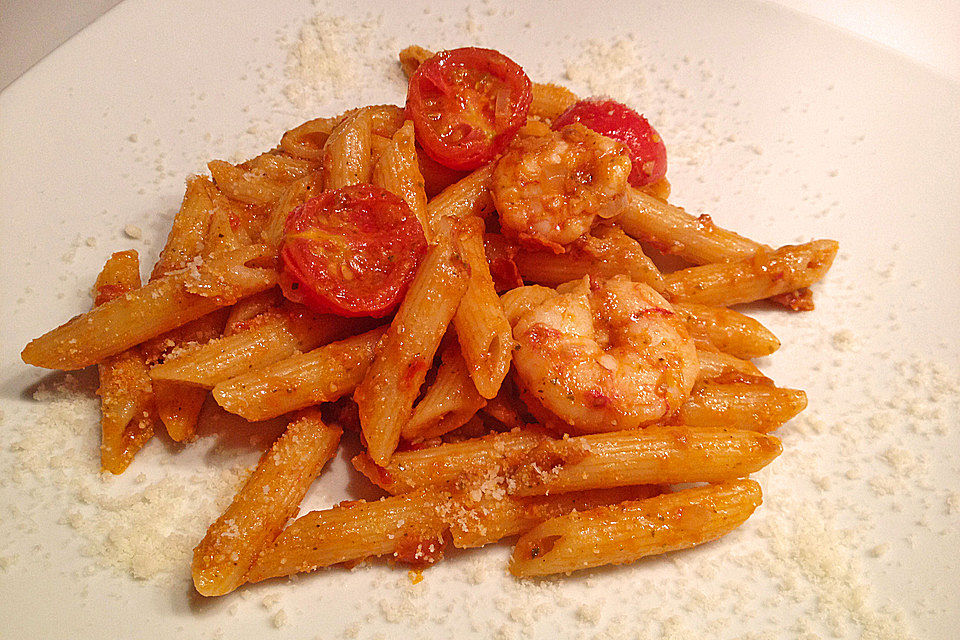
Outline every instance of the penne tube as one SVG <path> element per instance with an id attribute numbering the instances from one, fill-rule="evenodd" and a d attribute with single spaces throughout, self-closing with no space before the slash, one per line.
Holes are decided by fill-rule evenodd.
<path id="1" fill-rule="evenodd" d="M 206 390 L 190 386 L 167 381 L 154 381 L 152 385 L 157 412 L 170 438 L 176 442 L 187 442 L 193 439 L 200 413 L 208 395 Z"/>
<path id="2" fill-rule="evenodd" d="M 235 238 L 231 220 L 235 211 L 234 204 L 206 179 L 197 178 L 189 182 L 183 204 L 175 219 L 165 246 L 151 274 L 151 281 L 192 265 L 195 269 L 197 256 L 211 252 L 214 244 L 227 250 L 224 234 Z M 154 410 L 173 440 L 182 441 L 190 439 L 195 431 L 196 422 L 206 397 L 206 392 L 165 382 L 151 383 Z M 140 348 L 148 364 L 158 361 L 174 346 L 189 342 L 205 341 L 220 334 L 225 320 L 214 312 L 147 341 Z"/>
<path id="3" fill-rule="evenodd" d="M 204 389 L 168 380 L 154 380 L 152 386 L 156 411 L 171 438 L 177 442 L 186 442 L 193 438 L 200 413 L 208 394 Z M 172 351 L 191 346 L 202 345 L 222 334 L 229 313 L 228 309 L 218 309 L 204 316 L 143 343 L 142 349 L 150 366 L 164 361 Z M 218 216 L 216 212 L 211 219 L 211 230 Z"/>
<path id="4" fill-rule="evenodd" d="M 223 336 L 229 336 L 236 332 L 249 328 L 249 321 L 260 315 L 276 309 L 284 298 L 278 288 L 273 288 L 260 293 L 250 296 L 239 301 L 230 308 L 226 325 L 223 332 Z"/>
<path id="5" fill-rule="evenodd" d="M 510 432 L 431 447 L 395 452 L 387 466 L 379 466 L 368 453 L 362 453 L 353 458 L 352 463 L 357 470 L 378 486 L 392 494 L 406 493 L 422 487 L 434 486 L 448 488 L 471 484 L 473 480 L 487 477 L 508 461 L 549 438 L 546 434 L 538 430 L 515 430 Z"/>
<path id="6" fill-rule="evenodd" d="M 202 252 L 207 230 L 214 205 L 210 195 L 210 190 L 216 187 L 205 178 L 194 176 L 188 180 L 185 195 L 180 208 L 175 217 L 164 247 L 161 251 L 159 258 L 151 273 L 151 280 L 186 267 L 189 262 Z"/>
<path id="7" fill-rule="evenodd" d="M 746 430 L 728 429 L 653 426 L 638 430 L 614 432 L 546 441 L 527 452 L 522 462 L 509 472 L 518 495 L 537 495 L 609 487 L 648 484 L 670 484 L 700 482 L 718 482 L 743 477 L 764 467 L 782 452 L 780 441 L 775 437 Z"/>
<path id="8" fill-rule="evenodd" d="M 371 162 L 374 167 L 375 168 L 380 159 L 390 146 L 392 139 L 373 133 L 371 135 Z"/>
<path id="9" fill-rule="evenodd" d="M 748 360 L 741 359 L 718 350 L 710 344 L 698 344 L 697 349 L 697 355 L 700 365 L 698 380 L 739 381 L 760 382 L 769 381 L 755 365 Z"/>
<path id="10" fill-rule="evenodd" d="M 530 106 L 529 115 L 538 118 L 551 122 L 576 103 L 578 99 L 574 93 L 564 87 L 553 84 L 543 83 L 532 83 L 532 101 Z"/>
<path id="11" fill-rule="evenodd" d="M 343 503 L 327 510 L 311 512 L 295 520 L 257 560 L 246 576 L 246 580 L 252 583 L 275 577 L 291 575 L 344 562 L 391 554 L 395 559 L 422 566 L 438 560 L 442 553 L 443 535 L 448 528 L 449 494 L 427 490 L 370 502 L 358 501 Z"/>
<path id="12" fill-rule="evenodd" d="M 387 462 L 398 444 L 402 427 L 410 417 L 412 408 L 443 335 L 454 316 L 468 285 L 468 269 L 454 243 L 445 240 L 432 246 L 423 260 L 385 336 L 375 359 L 353 395 L 358 406 L 362 431 L 371 455 L 380 465 Z"/>
<path id="13" fill-rule="evenodd" d="M 483 398 L 489 399 L 495 397 L 508 373 L 515 344 L 510 323 L 506 317 L 499 297 L 496 292 L 485 254 L 483 241 L 484 223 L 478 216 L 470 215 L 460 220 L 458 226 L 461 254 L 469 269 L 468 285 L 453 320 L 463 357 L 476 389 Z"/>
<path id="14" fill-rule="evenodd" d="M 831 240 L 818 240 L 803 245 L 789 246 L 733 262 L 704 265 L 681 270 L 664 276 L 664 295 L 672 302 L 687 302 L 719 306 L 727 306 L 759 300 L 809 286 L 824 277 L 831 265 L 838 249 L 838 244 Z"/>
<path id="15" fill-rule="evenodd" d="M 424 440 L 440 436 L 464 425 L 487 403 L 476 389 L 458 345 L 454 342 L 445 349 L 436 378 L 420 401 L 414 408 L 409 420 L 403 425 L 401 436 L 404 440 L 413 441 Z"/>
<path id="16" fill-rule="evenodd" d="M 372 123 L 369 109 L 361 109 L 338 125 L 330 135 L 324 144 L 322 162 L 323 185 L 325 190 L 329 190 L 357 184 L 370 182 L 373 165 L 371 150 Z"/>
<path id="17" fill-rule="evenodd" d="M 309 173 L 315 171 L 318 167 L 317 163 L 287 155 L 283 155 L 274 151 L 261 154 L 256 157 L 241 164 L 240 167 L 248 171 L 253 171 L 271 180 L 282 183 L 288 183 L 303 177 Z"/>
<path id="18" fill-rule="evenodd" d="M 221 382 L 256 371 L 292 355 L 296 352 L 309 351 L 328 342 L 345 337 L 356 324 L 356 320 L 330 315 L 296 311 L 269 311 L 248 321 L 230 335 L 215 339 L 198 346 L 179 350 L 164 358 L 163 362 L 153 367 L 149 373 L 154 380 L 174 381 L 211 389 Z"/>
<path id="19" fill-rule="evenodd" d="M 378 465 L 365 453 L 353 458 L 353 465 L 374 483 L 390 493 L 403 493 L 427 486 L 462 489 L 485 484 L 501 485 L 509 493 L 520 495 L 540 495 L 621 486 L 694 482 L 716 482 L 744 476 L 762 468 L 779 455 L 782 446 L 776 437 L 744 430 L 655 426 L 644 429 L 553 439 L 539 431 L 516 431 L 455 443 L 397 453 L 388 465 Z"/>
<path id="20" fill-rule="evenodd" d="M 246 204 L 257 205 L 270 205 L 278 199 L 284 190 L 284 184 L 269 178 L 257 171 L 245 169 L 220 160 L 215 160 L 208 163 L 208 168 L 217 187 L 230 198 Z"/>
<path id="21" fill-rule="evenodd" d="M 277 284 L 277 273 L 275 269 L 276 255 L 273 249 L 266 245 L 241 245 L 235 249 L 220 251 L 198 257 L 187 270 L 183 280 L 186 291 L 201 296 L 222 301 L 222 306 L 228 306 L 247 296 L 263 291 Z M 269 264 L 269 267 L 256 266 L 264 263 Z"/>
<path id="22" fill-rule="evenodd" d="M 450 534 L 456 548 L 475 548 L 496 542 L 504 538 L 524 533 L 547 520 L 576 511 L 583 511 L 606 505 L 612 505 L 628 500 L 637 500 L 652 497 L 662 492 L 658 486 L 639 486 L 635 487 L 619 487 L 541 496 L 518 497 L 510 496 L 485 497 L 478 501 L 462 500 L 463 505 L 451 520 Z"/>
<path id="23" fill-rule="evenodd" d="M 101 399 L 101 470 L 120 475 L 129 465 L 136 454 L 153 435 L 157 425 L 150 378 L 143 354 L 137 346 L 105 359 L 98 366 L 100 383 L 97 392 Z M 140 287 L 139 259 L 135 251 L 113 253 L 97 279 L 95 287 L 95 304 L 100 305 L 120 295 Z"/>
<path id="24" fill-rule="evenodd" d="M 493 209 L 493 202 L 490 193 L 490 183 L 492 176 L 492 165 L 488 164 L 472 172 L 462 179 L 448 187 L 428 202 L 427 209 L 428 225 L 434 238 L 441 232 L 442 218 L 447 217 L 455 219 L 463 218 L 473 214 L 485 218 L 484 214 Z"/>
<path id="25" fill-rule="evenodd" d="M 673 305 L 674 309 L 684 321 L 692 337 L 696 340 L 703 340 L 723 352 L 736 357 L 746 359 L 768 356 L 779 348 L 780 342 L 775 335 L 755 319 L 724 307 L 715 307 L 690 303 L 678 303 Z"/>
<path id="26" fill-rule="evenodd" d="M 617 224 L 633 237 L 651 244 L 666 254 L 677 255 L 695 264 L 700 265 L 744 259 L 752 255 L 771 250 L 768 246 L 761 244 L 715 225 L 709 215 L 693 216 L 683 209 L 665 202 L 670 190 L 670 184 L 663 180 L 664 184 L 656 183 L 640 189 L 628 187 L 626 205 L 616 220 Z M 770 296 L 773 301 L 796 311 L 813 309 L 812 292 L 803 287 Z"/>
<path id="27" fill-rule="evenodd" d="M 629 235 L 639 240 L 653 245 L 665 254 L 676 255 L 695 264 L 705 264 L 743 259 L 769 248 L 761 244 L 715 225 L 709 215 L 693 216 L 683 209 L 633 187 L 628 187 L 625 205 L 622 211 L 613 221 Z"/>
<path id="28" fill-rule="evenodd" d="M 312 172 L 298 179 L 286 186 L 283 192 L 269 209 L 263 231 L 263 241 L 273 247 L 279 247 L 283 237 L 286 220 L 291 212 L 322 191 L 322 174 L 318 172 Z"/>
<path id="29" fill-rule="evenodd" d="M 327 139 L 339 122 L 341 118 L 319 118 L 308 121 L 284 133 L 280 142 L 280 149 L 295 157 L 310 161 L 321 161 L 323 153 L 323 147 Z"/>
<path id="30" fill-rule="evenodd" d="M 258 465 L 227 509 L 209 528 L 204 537 L 193 551 L 192 575 L 196 591 L 205 596 L 218 596 L 231 592 L 243 583 L 244 576 L 262 550 L 274 541 L 288 521 L 296 512 L 306 492 L 322 468 L 335 454 L 342 433 L 340 429 L 323 424 L 318 410 L 311 410 L 293 419 L 283 434 L 260 459 Z"/>
<path id="31" fill-rule="evenodd" d="M 513 259 L 523 279 L 528 282 L 554 287 L 569 281 L 581 279 L 586 275 L 609 277 L 622 274 L 637 282 L 643 282 L 657 289 L 661 288 L 661 274 L 637 241 L 629 237 L 619 228 L 607 225 L 597 225 L 589 234 L 585 235 L 566 247 L 566 253 L 560 254 L 544 251 L 537 251 L 521 247 L 517 249 Z"/>
<path id="32" fill-rule="evenodd" d="M 404 123 L 406 119 L 406 108 L 395 105 L 384 104 L 382 105 L 376 105 L 364 108 L 369 115 L 373 134 L 389 140 L 394 136 Z"/>
<path id="33" fill-rule="evenodd" d="M 405 201 L 420 222 L 428 241 L 431 239 L 426 210 L 427 198 L 416 152 L 414 130 L 412 121 L 406 121 L 398 130 L 380 156 L 373 170 L 372 183 L 393 193 Z"/>
<path id="34" fill-rule="evenodd" d="M 372 362 L 384 329 L 375 329 L 366 333 L 323 346 L 306 353 L 294 355 L 252 372 L 218 383 L 211 393 L 221 407 L 250 421 L 265 420 L 299 409 L 335 400 L 354 391 Z"/>
<path id="35" fill-rule="evenodd" d="M 549 575 L 611 564 L 624 564 L 645 557 L 692 547 L 718 538 L 730 532 L 749 518 L 762 501 L 760 486 L 751 479 L 688 489 L 651 498 L 576 512 L 546 521 L 520 537 L 514 549 L 509 566 L 511 574 L 520 577 Z"/>
<path id="36" fill-rule="evenodd" d="M 241 298 L 268 289 L 276 284 L 277 273 L 270 269 L 244 266 L 244 262 L 251 260 L 251 252 L 244 250 L 220 257 L 216 272 L 222 277 L 232 278 L 233 282 L 221 282 L 216 297 L 199 295 L 190 289 L 213 275 L 202 265 L 195 270 L 188 269 L 157 279 L 138 289 L 127 293 L 73 319 L 29 343 L 20 354 L 25 363 L 47 368 L 68 370 L 86 367 L 237 301 Z"/>
<path id="37" fill-rule="evenodd" d="M 665 176 L 656 181 L 639 188 L 640 191 L 664 201 L 668 199 L 671 192 L 671 184 Z"/>
<path id="38" fill-rule="evenodd" d="M 183 442 L 192 439 L 200 413 L 207 396 L 207 390 L 171 380 L 153 380 L 152 385 L 156 410 L 169 435 L 174 441 Z M 141 346 L 149 366 L 164 362 L 171 353 L 191 346 L 202 345 L 221 335 L 228 315 L 227 309 L 219 309 L 200 318 L 145 342 Z"/>
<path id="39" fill-rule="evenodd" d="M 803 391 L 776 387 L 770 385 L 736 382 L 727 384 L 705 383 L 696 386 L 691 395 L 670 421 L 693 427 L 718 428 L 726 427 L 744 429 L 766 433 L 777 428 L 799 414 L 807 405 L 806 395 Z"/>

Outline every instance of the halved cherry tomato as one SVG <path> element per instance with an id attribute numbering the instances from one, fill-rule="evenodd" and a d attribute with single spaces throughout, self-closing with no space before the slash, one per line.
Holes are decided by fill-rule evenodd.
<path id="1" fill-rule="evenodd" d="M 281 253 L 284 269 L 281 279 L 281 288 L 288 299 L 305 304 L 313 311 L 351 317 L 381 317 L 391 312 L 403 297 L 427 246 L 421 225 L 404 201 L 386 190 L 367 184 L 361 184 L 328 191 L 308 201 L 290 213 L 286 221 Z"/>
<path id="2" fill-rule="evenodd" d="M 494 50 L 468 47 L 441 52 L 424 62 L 410 78 L 406 104 L 408 117 L 413 121 L 418 142 L 430 157 L 447 167 L 460 170 L 470 170 L 485 164 L 499 153 L 525 121 L 532 98 L 531 82 L 520 66 L 502 54 Z"/>
<path id="3" fill-rule="evenodd" d="M 591 98 L 577 102 L 558 117 L 553 125 L 555 129 L 577 122 L 603 135 L 620 141 L 627 147 L 632 161 L 632 170 L 628 180 L 634 187 L 640 187 L 654 182 L 664 177 L 667 169 L 667 161 L 666 148 L 660 136 L 644 117 L 622 103 L 608 99 Z"/>

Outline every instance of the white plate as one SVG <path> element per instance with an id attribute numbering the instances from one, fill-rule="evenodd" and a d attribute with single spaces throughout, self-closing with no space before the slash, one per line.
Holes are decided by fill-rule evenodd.
<path id="1" fill-rule="evenodd" d="M 85 30 L 0 94 L 0 198 L 5 216 L 2 242 L 2 429 L 0 433 L 0 636 L 9 638 L 260 637 L 278 622 L 277 638 L 350 637 L 801 637 L 857 637 L 865 629 L 880 637 L 951 638 L 960 622 L 956 598 L 960 570 L 957 365 L 960 360 L 960 211 L 959 87 L 886 50 L 771 6 L 751 3 L 488 3 L 425 8 L 427 2 L 361 3 L 360 12 L 333 22 L 332 39 L 359 52 L 342 51 L 342 77 L 293 104 L 283 92 L 294 85 L 286 54 L 313 15 L 342 15 L 343 8 L 294 2 L 156 3 L 130 0 Z M 842 252 L 827 280 L 816 288 L 817 311 L 798 315 L 760 307 L 756 312 L 782 339 L 783 349 L 761 365 L 781 385 L 808 389 L 811 407 L 780 432 L 786 452 L 761 474 L 766 503 L 740 531 L 698 550 L 545 583 L 518 583 L 502 573 L 508 547 L 454 555 L 412 586 L 405 571 L 377 563 L 351 571 L 336 568 L 296 580 L 262 584 L 210 602 L 193 595 L 186 575 L 190 549 L 228 491 L 213 470 L 251 463 L 257 449 L 241 437 L 209 437 L 185 451 L 154 441 L 119 482 L 97 478 L 95 400 L 33 401 L 34 385 L 45 373 L 20 365 L 18 352 L 29 339 L 89 307 L 88 288 L 109 252 L 134 247 L 153 260 L 181 196 L 184 176 L 202 170 L 204 159 L 242 157 L 274 145 L 283 129 L 361 102 L 402 101 L 405 90 L 392 59 L 397 47 L 413 42 L 446 47 L 472 43 L 499 47 L 526 67 L 534 79 L 567 81 L 579 92 L 619 93 L 649 115 L 669 143 L 674 201 L 771 245 L 825 236 L 840 240 Z M 307 499 L 311 506 L 370 491 L 340 459 Z M 132 579 L 122 549 L 145 576 L 181 557 L 178 571 L 146 580 Z M 623 85 L 584 76 L 591 71 L 620 74 Z M 123 235 L 126 224 L 143 229 L 140 241 Z M 91 391 L 91 375 L 80 374 L 80 388 Z M 127 497 L 126 511 L 106 496 Z"/>

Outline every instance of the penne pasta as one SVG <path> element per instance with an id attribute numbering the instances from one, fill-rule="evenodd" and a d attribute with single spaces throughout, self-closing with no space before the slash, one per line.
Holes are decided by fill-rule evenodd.
<path id="1" fill-rule="evenodd" d="M 227 594 L 242 584 L 244 576 L 262 550 L 274 541 L 288 521 L 296 512 L 307 490 L 322 468 L 335 455 L 342 430 L 324 424 L 317 409 L 294 418 L 281 436 L 261 458 L 256 468 L 223 514 L 210 527 L 201 541 L 194 550 L 192 568 L 193 583 L 198 592 L 206 597 Z"/>
<path id="2" fill-rule="evenodd" d="M 466 424 L 480 409 L 486 405 L 486 401 L 477 390 L 470 376 L 467 365 L 456 343 L 451 343 L 443 352 L 442 361 L 434 381 L 414 408 L 409 420 L 403 425 L 401 436 L 404 440 L 413 441 L 425 440 L 445 434 Z"/>
<path id="3" fill-rule="evenodd" d="M 485 254 L 483 241 L 484 223 L 478 216 L 471 215 L 459 220 L 457 229 L 461 254 L 469 269 L 468 285 L 453 320 L 463 357 L 476 389 L 483 398 L 492 398 L 496 396 L 509 370 L 514 346 L 512 330 L 496 292 Z"/>
<path id="4" fill-rule="evenodd" d="M 402 69 L 407 77 L 413 74 L 422 63 L 428 59 L 433 57 L 434 53 L 422 47 L 415 45 L 410 45 L 399 52 L 399 61 Z"/>
<path id="5" fill-rule="evenodd" d="M 340 118 L 318 118 L 306 122 L 284 133 L 280 142 L 280 149 L 295 157 L 311 161 L 321 161 L 323 153 L 323 147 L 327 139 L 339 122 Z"/>
<path id="6" fill-rule="evenodd" d="M 223 336 L 229 336 L 236 332 L 249 328 L 249 321 L 260 315 L 277 308 L 283 299 L 281 292 L 278 288 L 273 288 L 240 300 L 230 308 L 226 325 L 223 332 Z"/>
<path id="7" fill-rule="evenodd" d="M 403 199 L 420 222 L 428 241 L 431 239 L 426 210 L 427 204 L 427 197 L 424 186 L 424 179 L 420 172 L 416 151 L 413 124 L 410 120 L 399 128 L 380 156 L 372 172 L 372 183 L 387 190 Z"/>
<path id="8" fill-rule="evenodd" d="M 96 393 L 101 397 L 101 470 L 120 475 L 130 464 L 136 454 L 153 435 L 157 424 L 149 373 L 141 350 L 135 347 L 103 360 L 98 366 L 100 384 Z M 113 254 L 104 267 L 95 284 L 95 304 L 100 305 L 120 295 L 140 287 L 139 260 L 136 251 L 126 251 Z"/>
<path id="9" fill-rule="evenodd" d="M 525 534 L 518 540 L 510 560 L 510 571 L 514 576 L 525 577 L 563 573 L 611 564 L 623 564 L 645 557 L 692 547 L 719 538 L 739 526 L 752 514 L 762 501 L 760 486 L 750 479 L 679 491 L 651 498 L 573 513 L 546 521 Z"/>
<path id="10" fill-rule="evenodd" d="M 697 349 L 697 355 L 700 365 L 698 380 L 737 381 L 763 382 L 768 380 L 759 369 L 751 362 L 720 351 L 711 344 L 698 344 Z"/>
<path id="11" fill-rule="evenodd" d="M 211 389 L 221 382 L 262 369 L 299 351 L 309 351 L 323 344 L 344 337 L 357 322 L 336 316 L 315 314 L 307 312 L 269 311 L 248 321 L 230 335 L 210 341 L 192 348 L 178 350 L 150 370 L 152 379 L 184 383 Z"/>
<path id="12" fill-rule="evenodd" d="M 564 87 L 553 84 L 543 83 L 532 83 L 532 100 L 529 112 L 530 116 L 542 119 L 551 122 L 576 103 L 578 99 L 574 93 Z"/>
<path id="13" fill-rule="evenodd" d="M 510 470 L 509 478 L 515 483 L 517 495 L 534 495 L 574 491 L 597 488 L 646 484 L 668 484 L 698 482 L 719 482 L 745 476 L 764 467 L 779 455 L 782 449 L 780 441 L 775 437 L 745 430 L 654 426 L 639 430 L 604 433 L 542 442 L 528 452 L 518 466 Z"/>
<path id="14" fill-rule="evenodd" d="M 452 519 L 450 532 L 454 545 L 458 548 L 475 548 L 496 542 L 504 538 L 524 533 L 547 520 L 576 511 L 583 511 L 603 506 L 612 505 L 628 500 L 637 500 L 657 496 L 661 491 L 658 486 L 613 487 L 609 488 L 543 496 L 518 497 L 510 496 L 482 498 L 478 501 L 463 500 L 463 506 Z"/>
<path id="15" fill-rule="evenodd" d="M 637 189 L 628 186 L 625 205 L 622 211 L 613 221 L 629 235 L 654 246 L 665 254 L 676 255 L 695 264 L 706 264 L 744 259 L 768 248 L 761 244 L 715 225 L 709 215 L 693 216 L 682 209 Z"/>
<path id="16" fill-rule="evenodd" d="M 641 189 L 635 189 L 628 187 L 626 205 L 615 222 L 630 235 L 656 247 L 665 254 L 676 255 L 698 265 L 745 259 L 749 256 L 771 250 L 766 246 L 715 225 L 709 215 L 692 216 L 683 209 L 665 202 L 671 187 L 665 179 Z M 804 287 L 770 296 L 773 301 L 794 310 L 809 310 L 813 308 L 812 293 Z"/>
<path id="17" fill-rule="evenodd" d="M 158 260 L 152 271 L 150 279 L 153 280 L 177 270 L 185 268 L 189 262 L 202 252 L 211 215 L 214 207 L 209 190 L 216 187 L 205 178 L 195 176 L 188 180 L 184 199 L 174 221 Z"/>
<path id="18" fill-rule="evenodd" d="M 322 175 L 319 171 L 305 175 L 287 185 L 282 193 L 269 209 L 263 231 L 263 241 L 270 246 L 278 247 L 282 241 L 286 220 L 290 213 L 305 202 L 322 191 Z"/>
<path id="19" fill-rule="evenodd" d="M 304 354 L 296 354 L 260 369 L 219 383 L 213 388 L 212 396 L 223 409 L 252 421 L 265 420 L 292 411 L 335 400 L 354 391 L 372 362 L 384 329 L 376 329 L 366 333 L 326 345 Z"/>
<path id="20" fill-rule="evenodd" d="M 755 319 L 723 307 L 714 307 L 690 303 L 678 303 L 673 305 L 674 309 L 683 319 L 694 340 L 702 341 L 729 355 L 744 359 L 768 356 L 779 348 L 780 343 L 776 336 Z"/>
<path id="21" fill-rule="evenodd" d="M 774 430 L 800 413 L 807 405 L 806 394 L 800 390 L 778 388 L 771 385 L 737 382 L 721 384 L 707 382 L 696 386 L 691 395 L 670 420 L 675 423 L 693 427 L 720 428 L 728 427 L 753 430 L 765 433 Z"/>
<path id="22" fill-rule="evenodd" d="M 195 264 L 197 257 L 210 250 L 211 240 L 224 233 L 235 235 L 228 218 L 233 209 L 216 187 L 206 179 L 194 178 L 188 182 L 183 204 L 177 214 L 163 250 L 151 273 L 151 281 Z M 194 434 L 196 421 L 206 397 L 206 393 L 167 383 L 151 384 L 152 405 L 168 432 L 175 441 L 184 441 Z M 183 343 L 208 339 L 222 330 L 223 321 L 212 312 L 175 330 L 155 337 L 143 344 L 141 350 L 147 364 L 159 361 L 170 348 Z"/>
<path id="23" fill-rule="evenodd" d="M 413 405 L 445 331 L 452 319 L 467 287 L 468 269 L 454 244 L 445 240 L 430 249 L 419 268 L 385 336 L 375 359 L 353 395 L 359 408 L 361 427 L 371 456 L 379 463 L 386 463 L 398 444 L 401 430 L 410 416 Z"/>
<path id="24" fill-rule="evenodd" d="M 176 442 L 187 442 L 193 439 L 200 413 L 208 395 L 206 390 L 167 381 L 153 381 L 152 387 L 158 415 L 163 423 L 170 438 Z"/>
<path id="25" fill-rule="evenodd" d="M 449 494 L 428 489 L 406 495 L 390 497 L 373 502 L 355 501 L 342 504 L 327 510 L 311 512 L 295 520 L 257 560 L 246 576 L 247 582 L 257 582 L 270 578 L 290 575 L 340 563 L 385 555 L 420 566 L 436 561 L 442 555 L 443 535 L 447 528 Z"/>
<path id="26" fill-rule="evenodd" d="M 48 368 L 70 370 L 86 367 L 237 301 L 241 298 L 268 289 L 276 284 L 276 272 L 270 269 L 244 266 L 259 255 L 246 249 L 220 257 L 215 266 L 216 271 L 207 271 L 204 263 L 194 270 L 185 270 L 157 279 L 138 289 L 125 294 L 73 319 L 29 343 L 20 355 L 26 363 Z M 199 295 L 197 290 L 220 295 Z M 218 288 L 213 286 L 212 280 L 220 280 Z"/>
<path id="27" fill-rule="evenodd" d="M 428 202 L 427 209 L 428 225 L 434 237 L 440 232 L 441 221 L 445 217 L 456 219 L 463 218 L 473 214 L 482 217 L 493 208 L 493 201 L 489 190 L 492 173 L 491 165 L 486 165 L 446 188 L 439 194 Z"/>
<path id="28" fill-rule="evenodd" d="M 266 152 L 240 165 L 244 170 L 256 172 L 271 180 L 282 183 L 290 182 L 301 178 L 317 169 L 317 164 L 306 160 L 274 152 Z"/>
<path id="29" fill-rule="evenodd" d="M 696 303 L 718 306 L 727 306 L 759 300 L 812 285 L 823 277 L 829 269 L 838 249 L 837 242 L 830 240 L 818 240 L 803 245 L 789 246 L 731 262 L 705 265 L 681 270 L 664 276 L 664 295 L 671 301 Z"/>
<path id="30" fill-rule="evenodd" d="M 277 200 L 284 190 L 284 184 L 263 175 L 259 171 L 245 169 L 220 160 L 215 160 L 208 163 L 208 168 L 217 187 L 230 198 L 243 203 L 254 205 L 269 205 Z"/>
<path id="31" fill-rule="evenodd" d="M 523 279 L 528 282 L 554 287 L 569 281 L 581 279 L 586 275 L 608 277 L 623 274 L 635 281 L 647 283 L 655 289 L 661 288 L 661 274 L 637 241 L 629 237 L 619 228 L 607 225 L 597 225 L 587 234 L 568 246 L 565 253 L 559 254 L 543 251 L 536 251 L 521 247 L 517 249 L 513 259 Z"/>
<path id="32" fill-rule="evenodd" d="M 352 463 L 355 468 L 379 487 L 393 494 L 406 493 L 422 487 L 434 486 L 446 488 L 470 484 L 472 478 L 484 478 L 494 472 L 508 460 L 550 437 L 538 430 L 515 430 L 510 432 L 431 447 L 395 452 L 389 464 L 384 466 L 378 465 L 368 453 L 362 453 L 353 458 Z"/>
<path id="33" fill-rule="evenodd" d="M 322 160 L 322 173 L 324 189 L 329 190 L 357 184 L 370 182 L 373 165 L 371 150 L 372 123 L 369 109 L 361 109 L 338 125 L 329 136 L 324 145 Z"/>

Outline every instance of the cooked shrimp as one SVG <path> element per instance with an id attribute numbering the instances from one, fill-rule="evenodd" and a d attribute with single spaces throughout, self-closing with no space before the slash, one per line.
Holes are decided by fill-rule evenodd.
<path id="1" fill-rule="evenodd" d="M 564 252 L 563 247 L 588 231 L 597 215 L 608 217 L 620 212 L 632 164 L 626 150 L 619 142 L 600 135 L 579 124 L 572 124 L 548 135 L 518 139 L 496 165 L 492 182 L 492 193 L 504 234 L 534 248 L 546 248 L 558 253 Z"/>
<path id="2" fill-rule="evenodd" d="M 586 278 L 561 286 L 556 293 L 520 315 L 514 326 L 514 336 L 518 343 L 513 359 L 517 380 L 533 413 L 539 418 L 573 432 L 601 432 L 635 428 L 658 422 L 672 414 L 690 394 L 699 370 L 696 348 L 683 323 L 666 300 L 647 285 L 618 276 L 608 280 Z"/>

